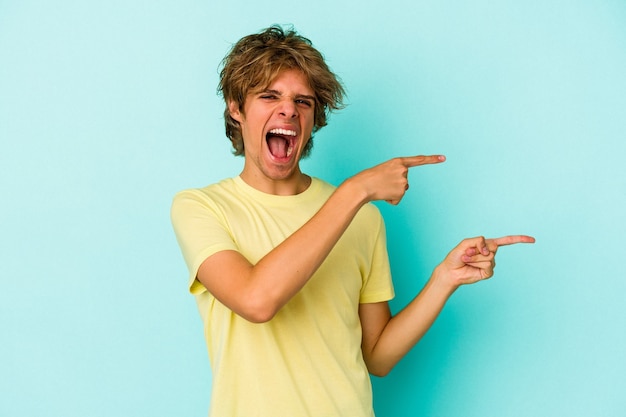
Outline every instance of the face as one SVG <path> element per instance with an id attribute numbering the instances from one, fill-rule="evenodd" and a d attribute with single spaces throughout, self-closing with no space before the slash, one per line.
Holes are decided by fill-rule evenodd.
<path id="1" fill-rule="evenodd" d="M 303 73 L 297 70 L 286 70 L 279 73 L 266 89 L 248 94 L 243 111 L 233 102 L 229 103 L 229 110 L 232 117 L 240 123 L 245 149 L 245 165 L 241 176 L 250 185 L 262 191 L 278 194 L 290 194 L 301 192 L 299 186 L 306 178 L 299 169 L 299 162 L 306 144 L 311 137 L 314 124 L 315 95 Z M 289 191 L 294 185 L 296 189 Z"/>

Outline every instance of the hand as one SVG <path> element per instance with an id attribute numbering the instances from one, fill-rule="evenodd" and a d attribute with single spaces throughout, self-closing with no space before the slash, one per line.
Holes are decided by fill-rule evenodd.
<path id="1" fill-rule="evenodd" d="M 439 266 L 440 270 L 438 275 L 445 277 L 444 279 L 455 288 L 461 285 L 474 283 L 481 280 L 487 279 L 493 276 L 495 265 L 495 257 L 498 247 L 520 243 L 534 243 L 535 239 L 531 236 L 519 235 L 514 236 L 508 236 L 492 239 L 486 239 L 483 237 L 472 238 L 463 240 L 460 244 L 451 251 Z"/>
<path id="2" fill-rule="evenodd" d="M 408 174 L 409 168 L 423 165 L 440 163 L 445 161 L 445 156 L 441 155 L 398 157 L 361 172 L 350 179 L 351 181 L 359 184 L 365 192 L 365 200 L 369 201 L 384 200 L 391 204 L 396 205 L 400 202 L 409 187 L 408 178 Z"/>

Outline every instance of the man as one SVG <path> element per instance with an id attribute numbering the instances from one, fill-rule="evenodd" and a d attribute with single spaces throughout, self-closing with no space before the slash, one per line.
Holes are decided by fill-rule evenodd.
<path id="1" fill-rule="evenodd" d="M 219 86 L 225 101 L 226 132 L 237 154 L 245 156 L 242 174 L 201 189 L 183 191 L 175 197 L 172 208 L 172 222 L 190 273 L 190 290 L 196 297 L 202 319 L 213 373 L 210 416 L 292 416 L 373 416 L 370 374 L 385 376 L 430 327 L 449 297 L 459 286 L 492 277 L 496 250 L 502 245 L 535 241 L 529 236 L 509 236 L 497 239 L 472 238 L 462 241 L 435 270 L 421 293 L 400 313 L 392 317 L 387 303 L 393 296 L 383 220 L 371 201 L 382 200 L 397 205 L 408 189 L 408 168 L 445 161 L 442 155 L 396 158 L 357 174 L 336 188 L 300 171 L 299 160 L 311 150 L 312 134 L 325 125 L 328 112 L 341 108 L 344 90 L 311 42 L 293 32 L 274 27 L 241 39 L 224 59 Z"/>

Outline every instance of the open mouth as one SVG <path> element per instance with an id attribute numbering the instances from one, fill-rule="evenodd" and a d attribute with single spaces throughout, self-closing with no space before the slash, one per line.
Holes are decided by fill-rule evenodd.
<path id="1" fill-rule="evenodd" d="M 290 157 L 294 149 L 295 139 L 297 134 L 294 130 L 282 129 L 271 129 L 266 135 L 266 140 L 271 154 L 276 158 L 284 159 Z"/>

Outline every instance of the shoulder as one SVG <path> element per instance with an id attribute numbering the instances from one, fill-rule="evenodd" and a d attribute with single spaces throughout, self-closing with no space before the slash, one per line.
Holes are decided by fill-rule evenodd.
<path id="1" fill-rule="evenodd" d="M 182 202 L 190 200 L 201 201 L 219 200 L 220 198 L 224 198 L 229 195 L 234 195 L 235 182 L 233 178 L 229 178 L 200 188 L 191 188 L 180 191 L 175 194 L 173 198 L 173 205 L 181 204 Z"/>
<path id="2" fill-rule="evenodd" d="M 309 191 L 321 195 L 328 197 L 335 191 L 337 187 L 321 179 L 316 177 L 311 177 L 311 185 Z"/>
<path id="3" fill-rule="evenodd" d="M 366 204 L 360 209 L 359 214 L 370 219 L 382 219 L 382 215 L 378 207 L 374 204 L 370 202 Z"/>
<path id="4" fill-rule="evenodd" d="M 209 213 L 216 215 L 222 216 L 225 206 L 238 195 L 234 190 L 235 186 L 233 179 L 226 179 L 219 182 L 200 188 L 191 188 L 180 191 L 174 195 L 171 205 L 170 214 L 173 220 L 194 217 L 203 217 Z"/>

